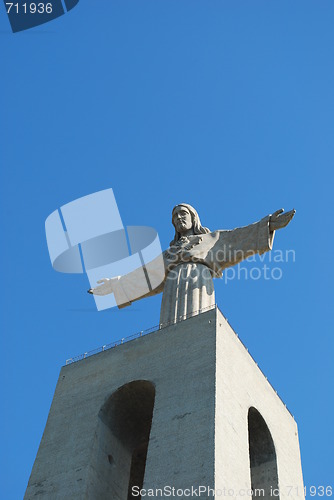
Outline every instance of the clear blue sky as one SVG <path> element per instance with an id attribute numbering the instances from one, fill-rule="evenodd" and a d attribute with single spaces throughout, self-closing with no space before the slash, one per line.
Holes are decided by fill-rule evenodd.
<path id="1" fill-rule="evenodd" d="M 13 35 L 2 3 L 0 7 L 1 79 L 1 134 L 0 138 L 2 226 L 2 380 L 1 415 L 4 450 L 0 499 L 22 499 L 44 428 L 60 368 L 68 358 L 159 323 L 160 296 L 142 301 L 124 310 L 97 312 L 87 291 L 87 277 L 55 273 L 50 264 L 43 225 L 47 216 L 60 205 L 90 193 L 112 187 L 125 225 L 152 225 L 159 233 L 164 249 L 172 238 L 171 208 L 181 200 L 196 207 L 204 224 L 212 229 L 226 229 L 250 223 L 279 208 L 296 208 L 297 214 L 288 228 L 276 234 L 275 249 L 295 251 L 295 262 L 282 263 L 283 279 L 215 281 L 217 303 L 298 421 L 305 485 L 333 485 L 333 268 L 330 252 L 333 247 L 334 87 L 334 4 L 332 0 L 243 0 L 82 0 L 71 12 L 41 27 Z"/>

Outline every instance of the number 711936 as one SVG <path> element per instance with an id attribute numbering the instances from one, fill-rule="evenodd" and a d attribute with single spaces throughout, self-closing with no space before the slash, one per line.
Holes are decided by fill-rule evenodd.
<path id="1" fill-rule="evenodd" d="M 21 12 L 25 14 L 29 13 L 33 14 L 37 13 L 38 14 L 42 14 L 46 13 L 48 14 L 52 13 L 52 3 L 31 3 L 29 4 L 25 3 L 21 4 L 17 3 L 8 3 L 10 2 L 6 3 L 7 13 L 10 13 L 11 9 L 17 14 Z"/>
<path id="2" fill-rule="evenodd" d="M 301 487 L 287 486 L 287 496 L 304 496 L 304 497 L 308 495 L 312 497 L 318 496 L 321 497 L 331 497 L 333 493 L 333 490 L 332 486 L 324 486 L 318 485 L 320 486 L 308 486 L 310 487 L 304 486 L 303 490 Z"/>

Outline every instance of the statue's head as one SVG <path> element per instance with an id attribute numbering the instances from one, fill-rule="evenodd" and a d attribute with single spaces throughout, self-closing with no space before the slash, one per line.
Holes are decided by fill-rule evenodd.
<path id="1" fill-rule="evenodd" d="M 175 230 L 175 235 L 173 239 L 170 244 L 171 246 L 179 240 L 183 233 L 188 232 L 192 229 L 192 234 L 196 235 L 200 234 L 204 234 L 209 232 L 208 228 L 202 226 L 200 220 L 199 216 L 197 212 L 191 205 L 184 203 L 176 205 L 173 209 L 172 214 L 172 222 L 174 226 Z"/>

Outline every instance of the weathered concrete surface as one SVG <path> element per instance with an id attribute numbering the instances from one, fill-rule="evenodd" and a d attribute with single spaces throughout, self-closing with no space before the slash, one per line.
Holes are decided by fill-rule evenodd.
<path id="1" fill-rule="evenodd" d="M 147 380 L 155 385 L 155 400 L 145 473 L 144 488 L 162 488 L 167 485 L 182 489 L 202 485 L 219 488 L 250 489 L 250 473 L 247 418 L 249 406 L 257 408 L 266 421 L 275 443 L 280 485 L 302 486 L 302 480 L 297 431 L 295 422 L 220 312 L 215 309 L 62 368 L 48 419 L 25 495 L 25 500 L 40 499 L 112 499 L 127 500 L 124 486 L 129 475 L 129 458 L 125 449 L 109 433 L 99 418 L 99 412 L 111 395 L 124 384 L 137 380 Z M 109 457 L 118 457 L 118 464 Z M 209 495 L 202 494 L 204 500 Z"/>
<path id="2" fill-rule="evenodd" d="M 248 412 L 250 407 L 256 408 L 267 424 L 275 446 L 280 492 L 280 499 L 287 496 L 291 499 L 302 500 L 303 484 L 297 427 L 296 422 L 254 361 L 220 312 L 218 310 L 217 315 L 216 387 L 215 450 L 215 468 L 216 488 L 230 488 L 236 491 L 247 490 L 251 487 L 250 472 L 250 461 L 248 451 Z M 273 469 L 270 463 L 266 474 L 262 478 L 263 486 L 268 485 L 272 481 Z M 297 486 L 300 494 L 295 496 Z M 252 496 L 242 494 L 246 499 Z M 292 485 L 295 491 L 290 491 Z"/>
<path id="3" fill-rule="evenodd" d="M 111 498 L 108 492 L 98 491 L 92 492 L 91 486 L 95 472 L 109 466 L 107 455 L 100 454 L 100 464 L 96 464 L 96 441 L 99 422 L 98 413 L 109 396 L 122 385 L 133 380 L 149 380 L 155 384 L 156 390 L 154 410 L 146 468 L 146 484 L 155 487 L 170 485 L 181 487 L 195 483 L 214 484 L 214 438 L 215 364 L 215 309 L 201 315 L 62 368 L 45 430 L 31 476 L 25 499 L 98 499 Z"/>

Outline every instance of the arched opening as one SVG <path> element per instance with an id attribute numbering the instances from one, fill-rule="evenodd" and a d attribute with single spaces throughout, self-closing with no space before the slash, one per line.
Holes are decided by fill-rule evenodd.
<path id="1" fill-rule="evenodd" d="M 137 495 L 132 495 L 132 486 L 142 488 L 144 477 L 155 396 L 155 387 L 151 382 L 143 380 L 137 380 L 124 385 L 113 393 L 102 407 L 99 413 L 99 422 L 97 434 L 97 463 L 92 466 L 97 470 L 95 491 L 100 490 L 93 498 L 111 498 L 121 500 L 141 497 Z"/>
<path id="2" fill-rule="evenodd" d="M 251 483 L 254 499 L 260 498 L 265 500 L 274 498 L 279 499 L 277 466 L 276 453 L 274 443 L 271 434 L 265 421 L 259 412 L 254 407 L 250 407 L 248 414 L 249 455 L 250 459 Z"/>

